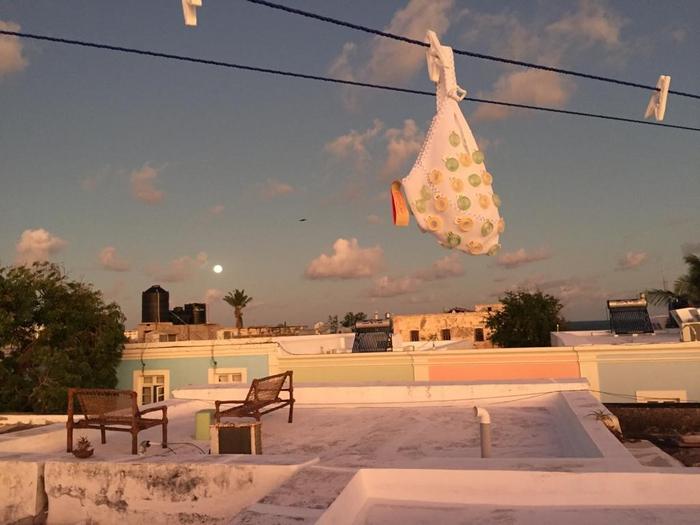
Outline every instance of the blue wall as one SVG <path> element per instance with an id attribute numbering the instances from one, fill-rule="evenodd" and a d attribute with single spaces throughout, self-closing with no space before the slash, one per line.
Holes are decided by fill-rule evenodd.
<path id="1" fill-rule="evenodd" d="M 170 390 L 190 385 L 206 385 L 208 381 L 208 369 L 212 366 L 210 357 L 195 357 L 187 358 L 144 359 L 146 365 L 145 370 L 170 370 Z M 248 382 L 257 377 L 263 377 L 269 375 L 268 356 L 264 355 L 216 357 L 217 367 L 222 368 L 243 368 L 247 369 Z M 117 369 L 118 384 L 117 388 L 133 390 L 133 371 L 141 371 L 142 365 L 141 360 L 122 360 Z"/>

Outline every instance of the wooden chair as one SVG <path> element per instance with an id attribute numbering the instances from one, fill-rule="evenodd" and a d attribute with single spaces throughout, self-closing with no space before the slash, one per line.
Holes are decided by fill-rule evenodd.
<path id="1" fill-rule="evenodd" d="M 262 415 L 289 406 L 288 422 L 293 423 L 293 407 L 295 400 L 293 396 L 293 371 L 287 371 L 283 373 L 261 378 L 254 379 L 245 400 L 237 400 L 215 401 L 215 411 L 214 418 L 216 423 L 220 423 L 221 417 L 253 417 L 259 422 Z M 224 404 L 236 404 L 232 408 L 221 409 Z M 284 399 L 280 397 L 281 392 L 288 392 Z M 288 378 L 288 387 L 284 387 Z"/>
<path id="2" fill-rule="evenodd" d="M 95 389 L 89 389 L 69 388 L 68 393 L 67 452 L 72 452 L 73 444 L 73 428 L 80 428 L 99 429 L 101 433 L 101 443 L 106 444 L 106 430 L 115 431 L 130 432 L 132 436 L 132 454 L 137 454 L 139 432 L 151 427 L 162 425 L 162 447 L 167 449 L 167 406 L 159 406 L 141 410 L 137 406 L 137 393 L 129 390 Z M 162 411 L 162 416 L 157 419 L 141 417 L 145 414 L 156 411 Z M 74 415 L 77 400 L 78 410 L 85 417 L 74 422 Z"/>

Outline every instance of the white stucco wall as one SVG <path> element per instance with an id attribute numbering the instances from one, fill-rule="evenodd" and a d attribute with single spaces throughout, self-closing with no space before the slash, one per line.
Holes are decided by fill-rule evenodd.
<path id="1" fill-rule="evenodd" d="M 0 455 L 1 466 L 0 471 L 0 523 L 7 524 L 34 517 L 41 513 L 46 503 L 43 484 L 44 463 L 39 461 L 32 461 L 19 455 L 14 460 L 12 455 Z"/>
<path id="2" fill-rule="evenodd" d="M 91 523 L 127 523 L 131 525 L 168 525 L 174 523 L 224 524 L 245 507 L 253 503 L 288 479 L 300 466 L 286 457 L 278 464 L 264 464 L 237 455 L 201 457 L 197 462 L 174 462 L 171 456 L 160 461 L 138 462 L 122 461 L 107 462 L 89 461 L 50 461 L 45 464 L 45 482 L 49 505 L 48 524 L 78 523 L 85 519 Z"/>

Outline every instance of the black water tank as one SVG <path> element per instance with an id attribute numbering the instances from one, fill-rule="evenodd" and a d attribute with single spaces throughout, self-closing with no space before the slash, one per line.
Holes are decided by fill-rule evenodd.
<path id="1" fill-rule="evenodd" d="M 169 307 L 169 292 L 158 285 L 154 285 L 142 293 L 142 323 L 166 322 L 170 322 Z"/>
<path id="2" fill-rule="evenodd" d="M 178 325 L 182 325 L 191 324 L 191 320 L 183 307 L 179 306 L 173 309 L 170 313 L 170 320 L 173 324 Z"/>
<path id="3" fill-rule="evenodd" d="M 191 303 L 189 304 L 185 304 L 185 311 L 191 324 L 206 324 L 206 304 L 202 303 Z"/>

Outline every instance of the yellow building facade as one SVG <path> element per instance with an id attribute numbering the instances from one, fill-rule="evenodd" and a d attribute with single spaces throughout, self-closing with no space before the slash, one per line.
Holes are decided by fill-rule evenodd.
<path id="1" fill-rule="evenodd" d="M 494 347 L 490 340 L 490 332 L 486 326 L 486 322 L 491 312 L 501 308 L 501 304 L 479 304 L 472 310 L 454 309 L 448 312 L 404 315 L 394 315 L 393 320 L 393 332 L 400 337 L 404 344 L 412 342 L 457 340 L 470 341 L 475 348 L 489 348 Z"/>

